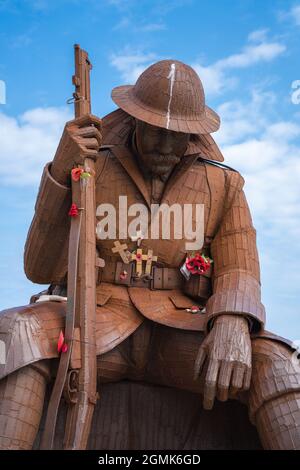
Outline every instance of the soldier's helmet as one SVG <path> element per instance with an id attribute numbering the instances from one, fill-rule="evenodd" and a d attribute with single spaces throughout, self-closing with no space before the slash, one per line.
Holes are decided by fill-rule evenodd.
<path id="1" fill-rule="evenodd" d="M 189 66 L 179 61 L 171 60 L 164 60 L 156 63 L 147 68 L 140 76 L 135 85 L 120 86 L 112 89 L 112 98 L 119 107 L 136 118 L 153 125 L 174 131 L 195 134 L 207 134 L 217 131 L 220 125 L 220 118 L 213 110 L 206 106 L 204 90 L 198 74 Z"/>

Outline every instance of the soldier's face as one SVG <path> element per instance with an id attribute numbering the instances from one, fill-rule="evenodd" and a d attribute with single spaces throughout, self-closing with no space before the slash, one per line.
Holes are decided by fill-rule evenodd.
<path id="1" fill-rule="evenodd" d="M 145 168 L 150 174 L 155 175 L 163 176 L 169 173 L 174 166 L 180 161 L 186 150 L 189 141 L 190 135 L 188 134 L 167 130 L 159 127 L 153 126 L 142 121 L 136 120 L 136 143 L 139 156 L 141 162 Z"/>

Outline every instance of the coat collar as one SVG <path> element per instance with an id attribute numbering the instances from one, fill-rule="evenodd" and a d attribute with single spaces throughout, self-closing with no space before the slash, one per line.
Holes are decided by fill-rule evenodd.
<path id="1" fill-rule="evenodd" d="M 145 178 L 136 161 L 134 153 L 128 145 L 116 145 L 111 148 L 112 152 L 121 164 L 143 196 L 149 208 L 151 207 L 151 198 Z M 199 154 L 185 155 L 173 170 L 165 185 L 165 186 L 161 202 L 166 198 L 172 188 L 193 164 L 198 158 Z"/>
<path id="2" fill-rule="evenodd" d="M 145 179 L 141 171 L 138 166 L 133 153 L 130 148 L 126 145 L 116 145 L 111 148 L 112 152 L 121 164 L 139 190 L 143 196 L 149 208 L 150 208 L 151 204 L 151 200 L 150 196 Z"/>

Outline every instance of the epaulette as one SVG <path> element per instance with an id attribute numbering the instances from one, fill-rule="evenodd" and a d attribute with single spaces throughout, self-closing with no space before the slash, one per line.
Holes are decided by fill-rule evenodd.
<path id="1" fill-rule="evenodd" d="M 211 165 L 216 166 L 221 168 L 230 170 L 235 172 L 239 172 L 237 170 L 231 167 L 220 162 L 215 161 L 207 159 L 201 156 L 199 156 L 197 160 L 198 161 L 210 164 Z"/>

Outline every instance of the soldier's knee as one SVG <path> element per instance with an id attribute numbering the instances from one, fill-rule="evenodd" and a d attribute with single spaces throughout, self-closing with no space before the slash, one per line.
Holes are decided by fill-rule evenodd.
<path id="1" fill-rule="evenodd" d="M 41 360 L 34 363 L 29 366 L 27 366 L 31 368 L 39 374 L 42 379 L 43 381 L 44 379 L 47 384 L 50 382 L 52 375 L 52 369 L 51 364 L 53 361 L 45 359 L 46 360 Z"/>
<path id="2" fill-rule="evenodd" d="M 2 350 L 2 359 L 0 362 L 0 379 L 27 365 L 35 363 L 44 359 L 50 359 L 58 357 L 57 342 L 60 331 L 64 328 L 65 320 L 65 305 L 58 302 L 42 302 L 34 304 L 5 310 L 0 314 L 0 339 L 2 342 L 0 353 Z"/>
<path id="3" fill-rule="evenodd" d="M 259 408 L 267 401 L 285 394 L 300 391 L 300 363 L 297 352 L 287 345 L 270 339 L 258 338 L 252 342 L 253 358 L 252 365 L 253 369 L 252 376 L 252 383 L 249 395 L 249 399 L 250 417 L 252 418 Z"/>
<path id="4" fill-rule="evenodd" d="M 49 369 L 46 361 L 40 361 L 35 364 L 24 367 L 12 373 L 0 381 L 0 449 L 31 449 L 38 430 L 42 413 L 46 388 L 46 383 L 49 376 Z"/>
<path id="5" fill-rule="evenodd" d="M 254 377 L 258 376 L 266 382 L 272 383 L 276 390 L 284 390 L 294 386 L 299 387 L 300 371 L 300 363 L 298 351 L 296 351 L 286 344 L 269 339 L 261 338 L 257 338 L 252 342 L 253 360 L 253 371 Z"/>

